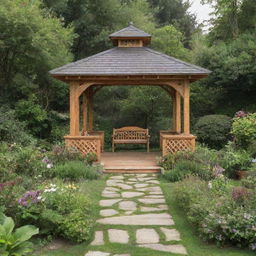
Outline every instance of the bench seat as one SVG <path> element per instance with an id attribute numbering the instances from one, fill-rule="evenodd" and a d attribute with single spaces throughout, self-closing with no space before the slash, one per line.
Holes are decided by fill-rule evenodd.
<path id="1" fill-rule="evenodd" d="M 149 133 L 148 129 L 144 129 L 139 127 L 124 127 L 117 129 L 113 129 L 112 142 L 112 150 L 114 153 L 115 149 L 115 144 L 146 144 L 147 146 L 147 152 L 149 152 Z"/>

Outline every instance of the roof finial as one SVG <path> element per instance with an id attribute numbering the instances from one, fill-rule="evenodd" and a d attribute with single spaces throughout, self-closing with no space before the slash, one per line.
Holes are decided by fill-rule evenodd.
<path id="1" fill-rule="evenodd" d="M 132 26 L 133 24 L 133 22 L 131 20 L 129 23 L 129 26 Z"/>

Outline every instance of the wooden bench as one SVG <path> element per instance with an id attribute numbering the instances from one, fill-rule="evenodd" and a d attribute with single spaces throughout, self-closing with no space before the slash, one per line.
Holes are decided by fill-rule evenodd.
<path id="1" fill-rule="evenodd" d="M 147 152 L 149 152 L 149 138 L 150 138 L 148 129 L 144 129 L 139 127 L 122 127 L 124 128 L 114 129 L 113 128 L 112 143 L 112 152 L 116 151 L 115 150 L 115 144 L 146 144 L 147 146 Z"/>

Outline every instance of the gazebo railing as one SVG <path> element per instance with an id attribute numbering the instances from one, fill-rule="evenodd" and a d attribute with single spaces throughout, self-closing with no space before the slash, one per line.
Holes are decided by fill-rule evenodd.
<path id="1" fill-rule="evenodd" d="M 101 145 L 102 137 L 100 136 L 94 136 L 88 135 L 90 136 L 66 136 L 64 137 L 66 146 L 68 148 L 73 148 L 79 151 L 84 155 L 88 154 L 89 153 L 94 153 L 97 155 L 97 159 L 99 160 L 101 155 Z"/>
<path id="2" fill-rule="evenodd" d="M 192 135 L 176 134 L 175 135 L 171 132 L 165 131 L 161 131 L 160 134 L 160 146 L 162 153 L 163 157 L 164 156 L 170 153 L 174 153 L 173 154 L 179 151 L 194 151 L 195 149 L 195 144 L 196 136 Z"/>

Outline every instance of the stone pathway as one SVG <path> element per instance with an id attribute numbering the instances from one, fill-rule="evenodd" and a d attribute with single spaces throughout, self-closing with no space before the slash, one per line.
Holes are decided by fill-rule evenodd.
<path id="1" fill-rule="evenodd" d="M 157 251 L 179 254 L 184 255 L 188 254 L 185 248 L 181 243 L 180 234 L 174 227 L 174 222 L 171 216 L 168 212 L 168 208 L 166 204 L 165 199 L 155 174 L 126 174 L 122 175 L 116 175 L 112 176 L 107 180 L 105 189 L 102 193 L 102 199 L 99 203 L 102 208 L 100 212 L 101 218 L 96 221 L 102 229 L 96 231 L 94 239 L 90 246 L 104 246 L 106 243 L 129 244 L 134 236 L 136 247 L 151 249 L 155 256 Z M 131 255 L 129 251 L 121 251 L 120 254 L 114 254 L 110 252 L 98 250 L 86 252 L 85 256 L 138 256 L 136 255 Z"/>

